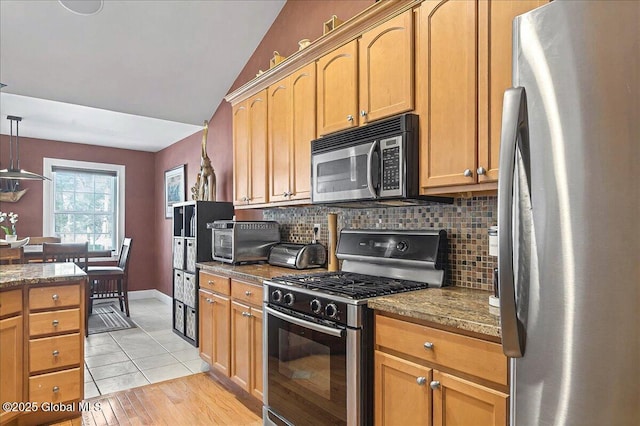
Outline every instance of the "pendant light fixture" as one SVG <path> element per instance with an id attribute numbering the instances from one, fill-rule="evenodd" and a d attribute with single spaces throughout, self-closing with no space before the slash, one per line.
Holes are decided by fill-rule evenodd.
<path id="1" fill-rule="evenodd" d="M 11 121 L 10 128 L 10 137 L 9 144 L 10 154 L 9 167 L 5 169 L 0 170 L 0 179 L 32 180 L 50 180 L 50 179 L 42 175 L 27 171 L 20 168 L 19 137 L 19 130 L 18 132 L 19 123 L 22 119 L 22 117 L 12 116 L 7 116 L 7 119 Z M 14 121 L 16 126 L 15 147 L 15 164 L 14 161 L 14 146 L 13 129 Z"/>

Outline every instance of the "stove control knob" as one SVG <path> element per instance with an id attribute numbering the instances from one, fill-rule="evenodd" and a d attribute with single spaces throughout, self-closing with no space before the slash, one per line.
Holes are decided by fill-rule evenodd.
<path id="1" fill-rule="evenodd" d="M 283 298 L 283 300 L 286 305 L 291 306 L 294 304 L 295 300 L 295 298 L 293 294 L 291 293 L 286 293 Z"/>
<path id="2" fill-rule="evenodd" d="M 325 308 L 325 313 L 328 317 L 333 318 L 335 318 L 338 312 L 338 310 L 337 306 L 333 303 L 329 303 Z"/>
<path id="3" fill-rule="evenodd" d="M 313 313 L 320 314 L 322 310 L 322 306 L 321 302 L 317 299 L 313 299 L 310 303 L 310 307 Z"/>
<path id="4" fill-rule="evenodd" d="M 407 250 L 408 246 L 407 242 L 405 241 L 401 241 L 397 243 L 396 248 L 398 251 L 403 252 Z"/>
<path id="5" fill-rule="evenodd" d="M 281 290 L 276 290 L 272 292 L 272 298 L 273 302 L 280 302 L 282 299 L 282 294 Z"/>

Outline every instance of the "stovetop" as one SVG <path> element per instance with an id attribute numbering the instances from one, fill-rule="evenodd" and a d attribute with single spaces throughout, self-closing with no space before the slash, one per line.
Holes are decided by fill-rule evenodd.
<path id="1" fill-rule="evenodd" d="M 295 286 L 323 293 L 329 295 L 335 295 L 356 300 L 427 288 L 429 283 L 372 276 L 363 274 L 347 272 L 321 272 L 308 274 L 292 276 L 275 277 L 271 281 L 289 283 Z"/>

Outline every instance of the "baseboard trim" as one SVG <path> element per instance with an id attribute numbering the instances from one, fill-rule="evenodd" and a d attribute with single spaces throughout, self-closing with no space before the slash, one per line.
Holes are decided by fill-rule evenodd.
<path id="1" fill-rule="evenodd" d="M 171 297 L 161 292 L 156 289 L 151 289 L 147 290 L 129 291 L 128 294 L 129 300 L 133 300 L 154 298 L 168 305 L 172 305 L 173 301 Z"/>

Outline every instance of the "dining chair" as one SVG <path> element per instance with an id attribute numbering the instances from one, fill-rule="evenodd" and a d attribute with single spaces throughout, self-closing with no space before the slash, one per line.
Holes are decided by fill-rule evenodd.
<path id="1" fill-rule="evenodd" d="M 92 311 L 94 300 L 107 299 L 119 299 L 120 310 L 125 313 L 128 318 L 130 316 L 128 300 L 128 267 L 132 243 L 132 238 L 124 238 L 120 251 L 117 266 L 90 266 L 87 270 L 89 281 L 89 290 L 87 312 L 88 316 Z"/>
<path id="2" fill-rule="evenodd" d="M 42 244 L 43 248 L 43 254 L 42 256 L 43 262 L 74 262 L 79 267 L 85 271 L 87 271 L 88 261 L 88 242 L 80 243 L 49 243 L 45 242 Z"/>
<path id="3" fill-rule="evenodd" d="M 8 247 L 0 247 L 0 264 L 4 265 L 9 264 L 20 264 L 24 263 L 24 256 L 23 247 L 10 248 Z"/>

